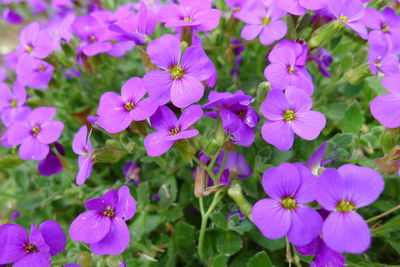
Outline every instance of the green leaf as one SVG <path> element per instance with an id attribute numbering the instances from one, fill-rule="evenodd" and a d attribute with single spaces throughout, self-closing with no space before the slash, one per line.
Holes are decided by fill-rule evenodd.
<path id="1" fill-rule="evenodd" d="M 150 195 L 149 182 L 147 181 L 139 184 L 138 189 L 138 203 L 141 207 L 145 207 L 146 205 L 150 203 Z"/>
<path id="2" fill-rule="evenodd" d="M 149 233 L 159 226 L 164 220 L 162 216 L 158 215 L 149 215 L 145 213 L 141 213 L 138 217 L 135 218 L 134 222 L 130 225 L 129 229 L 133 234 L 133 242 L 138 241 L 145 235 Z"/>
<path id="3" fill-rule="evenodd" d="M 213 259 L 212 263 L 212 267 L 223 267 L 227 266 L 228 258 L 227 256 L 223 255 L 218 255 Z"/>
<path id="4" fill-rule="evenodd" d="M 176 226 L 175 231 L 173 237 L 173 242 L 176 247 L 184 248 L 190 246 L 194 244 L 196 240 L 195 231 L 196 233 L 195 227 L 182 221 L 181 221 L 176 224 Z"/>
<path id="5" fill-rule="evenodd" d="M 221 253 L 225 255 L 232 255 L 239 251 L 242 247 L 242 240 L 239 234 L 236 233 L 232 231 L 223 231 L 218 234 L 217 245 L 217 250 Z"/>
<path id="6" fill-rule="evenodd" d="M 8 155 L 0 156 L 0 168 L 15 168 L 22 164 L 24 161 L 17 155 L 19 154 L 14 154 L 12 155 Z"/>
<path id="7" fill-rule="evenodd" d="M 357 102 L 355 102 L 352 104 L 346 109 L 342 123 L 342 128 L 344 132 L 347 132 L 358 133 L 364 121 L 363 114 L 360 104 Z"/>
<path id="8" fill-rule="evenodd" d="M 263 251 L 258 253 L 249 260 L 246 266 L 247 267 L 272 267 L 273 265 L 270 258 L 269 257 L 265 251 Z"/>
<path id="9" fill-rule="evenodd" d="M 217 213 L 214 213 L 210 216 L 213 223 L 219 228 L 223 229 L 227 229 L 227 221 L 225 216 L 220 212 L 215 212 Z"/>
<path id="10" fill-rule="evenodd" d="M 372 235 L 376 236 L 379 235 L 383 235 L 390 232 L 396 231 L 400 229 L 400 215 L 397 215 L 389 220 L 383 225 L 379 227 L 372 229 L 371 230 Z"/>

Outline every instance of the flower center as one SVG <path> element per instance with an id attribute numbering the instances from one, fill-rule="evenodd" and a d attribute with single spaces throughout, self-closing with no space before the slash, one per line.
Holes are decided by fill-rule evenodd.
<path id="1" fill-rule="evenodd" d="M 124 107 L 126 109 L 124 110 L 131 111 L 135 108 L 135 104 L 132 102 L 127 102 Z"/>
<path id="2" fill-rule="evenodd" d="M 11 107 L 15 107 L 14 108 L 18 106 L 18 104 L 16 100 L 14 99 L 12 99 L 10 103 Z"/>
<path id="3" fill-rule="evenodd" d="M 184 17 L 183 21 L 184 20 L 185 21 L 192 22 L 192 18 L 188 17 Z"/>
<path id="4" fill-rule="evenodd" d="M 33 46 L 32 45 L 28 45 L 25 50 L 27 54 L 28 53 L 31 53 L 33 50 Z"/>
<path id="5" fill-rule="evenodd" d="M 293 66 L 288 66 L 288 73 L 291 74 L 295 74 L 295 70 Z"/>
<path id="6" fill-rule="evenodd" d="M 40 132 L 41 128 L 40 130 L 40 127 L 37 125 L 33 127 L 32 130 L 32 135 L 34 136 L 38 136 Z"/>
<path id="7" fill-rule="evenodd" d="M 34 245 L 30 243 L 24 245 L 25 253 L 29 254 L 31 253 L 35 253 L 39 252 L 39 249 Z"/>
<path id="8" fill-rule="evenodd" d="M 281 200 L 281 202 L 282 206 L 286 209 L 288 210 L 292 210 L 296 208 L 297 205 L 296 200 L 291 197 L 287 197 Z"/>
<path id="9" fill-rule="evenodd" d="M 89 37 L 89 43 L 93 43 L 96 42 L 96 37 L 92 35 L 92 36 Z"/>
<path id="10" fill-rule="evenodd" d="M 337 206 L 336 205 L 336 210 L 342 212 L 347 212 L 351 211 L 355 209 L 355 205 L 351 202 L 346 200 L 342 200 L 342 202 L 341 200 Z"/>
<path id="11" fill-rule="evenodd" d="M 262 23 L 261 21 L 262 25 L 267 25 L 271 23 L 271 18 L 266 16 L 267 17 L 263 17 L 262 19 Z"/>
<path id="12" fill-rule="evenodd" d="M 234 8 L 234 12 L 235 11 L 237 12 L 241 10 L 241 7 L 239 6 L 235 6 Z"/>
<path id="13" fill-rule="evenodd" d="M 382 32 L 387 33 L 390 29 L 390 27 L 386 24 L 382 24 L 381 28 Z"/>
<path id="14" fill-rule="evenodd" d="M 184 76 L 184 72 L 183 68 L 178 65 L 175 66 L 169 69 L 169 71 L 171 75 L 173 80 L 176 80 L 182 78 Z"/>
<path id="15" fill-rule="evenodd" d="M 348 17 L 344 15 L 340 15 L 339 17 L 339 21 L 340 20 L 345 23 L 349 23 L 349 18 Z"/>
<path id="16" fill-rule="evenodd" d="M 291 122 L 291 121 L 295 120 L 295 112 L 292 110 L 289 109 L 285 111 L 283 115 L 283 119 L 287 122 Z"/>
<path id="17" fill-rule="evenodd" d="M 245 117 L 247 112 L 245 111 L 247 110 L 241 110 L 243 111 L 239 111 L 237 114 L 237 115 L 240 119 L 244 119 L 244 117 Z"/>
<path id="18" fill-rule="evenodd" d="M 375 64 L 374 65 L 379 68 L 381 68 L 382 67 L 382 63 L 379 61 L 375 61 Z"/>
<path id="19" fill-rule="evenodd" d="M 46 70 L 46 66 L 42 65 L 40 65 L 37 70 L 38 72 L 42 72 Z"/>
<path id="20" fill-rule="evenodd" d="M 169 134 L 174 135 L 178 134 L 180 131 L 181 130 L 179 126 L 178 126 L 174 128 L 169 130 L 169 132 L 168 130 Z"/>
<path id="21" fill-rule="evenodd" d="M 106 209 L 102 214 L 103 215 L 111 218 L 115 217 L 115 214 L 114 209 L 113 209 L 109 206 L 107 206 Z"/>

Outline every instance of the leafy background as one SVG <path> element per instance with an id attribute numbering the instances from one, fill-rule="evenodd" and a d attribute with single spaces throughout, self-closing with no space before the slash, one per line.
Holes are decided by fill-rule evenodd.
<path id="1" fill-rule="evenodd" d="M 25 227 L 51 219 L 60 223 L 66 233 L 71 222 L 80 213 L 84 211 L 84 201 L 98 196 L 111 188 L 117 189 L 126 182 L 122 170 L 123 163 L 134 160 L 140 167 L 140 182 L 137 187 L 130 185 L 131 191 L 138 203 L 137 214 L 128 222 L 131 235 L 131 245 L 121 256 L 96 256 L 91 254 L 87 246 L 69 239 L 65 251 L 53 258 L 54 267 L 70 262 L 77 262 L 84 266 L 117 266 L 124 259 L 128 266 L 200 266 L 197 252 L 197 242 L 201 219 L 198 200 L 193 194 L 194 180 L 192 176 L 194 165 L 175 148 L 159 158 L 151 158 L 145 154 L 142 135 L 129 131 L 116 135 L 109 135 L 95 129 L 91 139 L 96 148 L 113 147 L 113 157 L 104 157 L 104 163 L 97 163 L 89 180 L 82 186 L 76 186 L 77 157 L 71 150 L 72 138 L 85 121 L 85 116 L 95 114 L 100 96 L 107 91 L 118 92 L 125 81 L 134 76 L 143 77 L 145 72 L 138 52 L 134 49 L 121 58 L 114 58 L 104 54 L 91 58 L 92 74 L 79 67 L 83 77 L 72 79 L 66 79 L 59 68 L 76 66 L 76 61 L 71 48 L 52 54 L 47 60 L 57 67 L 48 91 L 28 90 L 30 107 L 53 106 L 57 108 L 57 119 L 64 121 L 65 129 L 59 142 L 66 148 L 66 154 L 63 158 L 64 169 L 60 174 L 49 177 L 41 176 L 37 171 L 37 161 L 19 161 L 16 148 L 0 148 L 0 216 L 5 224 L 13 210 L 20 210 L 21 216 L 14 221 Z M 370 114 L 369 103 L 374 97 L 385 92 L 380 83 L 380 78 L 371 75 L 366 64 L 368 48 L 366 42 L 347 29 L 324 40 L 323 44 L 333 56 L 334 61 L 331 67 L 333 78 L 325 78 L 319 72 L 315 63 L 309 62 L 307 66 L 312 75 L 316 90 L 313 96 L 314 109 L 322 112 L 327 116 L 328 122 L 320 137 L 313 141 L 296 140 L 294 147 L 290 151 L 281 152 L 264 142 L 260 134 L 261 121 L 257 130 L 256 141 L 251 148 L 236 147 L 237 151 L 242 152 L 253 169 L 253 177 L 239 182 L 249 202 L 253 203 L 266 196 L 261 187 L 261 176 L 266 170 L 283 162 L 304 162 L 323 141 L 329 141 L 327 158 L 339 158 L 328 166 L 337 167 L 347 162 L 379 169 L 374 160 L 383 157 L 399 143 L 397 130 L 390 131 L 379 124 Z M 240 220 L 237 215 L 227 221 L 226 216 L 238 207 L 226 194 L 213 214 L 205 237 L 204 254 L 209 266 L 287 266 L 285 239 L 267 240 L 248 219 Z M 230 38 L 239 38 L 243 23 L 229 20 L 229 10 L 223 1 L 217 0 L 216 5 L 224 14 L 217 29 L 208 34 L 201 34 L 205 50 L 214 63 L 218 71 L 218 81 L 214 90 L 231 92 L 240 89 L 257 98 L 253 106 L 258 110 L 265 93 L 258 85 L 265 80 L 263 72 L 267 62 L 265 57 L 271 48 L 260 45 L 257 41 L 247 42 L 239 77 L 233 79 L 230 72 L 234 65 Z M 346 255 L 349 266 L 400 266 L 400 215 L 392 214 L 372 223 L 373 242 L 369 250 L 361 255 Z M 370 206 L 358 211 L 367 219 L 395 207 L 400 201 L 400 184 L 397 174 L 385 175 L 385 190 L 379 200 Z M 313 34 L 309 14 L 297 19 L 287 15 L 285 19 L 291 29 L 286 37 L 292 39 L 298 36 L 308 41 Z M 0 52 L 5 53 L 18 42 L 19 27 L 8 25 L 0 21 Z M 193 140 L 197 148 L 202 148 L 214 137 L 215 121 L 204 117 L 196 126 L 203 135 Z M 44 15 L 33 17 L 27 7 L 19 5 L 15 8 L 31 21 L 44 21 Z M 294 259 L 295 266 L 307 266 L 311 258 L 295 254 Z M 126 1 L 104 1 L 105 8 L 112 10 Z M 154 39 L 171 30 L 159 26 L 151 38 Z M 370 5 L 377 7 L 382 6 L 381 2 L 375 1 Z M 74 39 L 70 48 L 76 47 L 79 41 Z M 204 199 L 207 207 L 211 201 L 211 196 Z M 154 194 L 160 194 L 160 200 L 151 199 Z"/>

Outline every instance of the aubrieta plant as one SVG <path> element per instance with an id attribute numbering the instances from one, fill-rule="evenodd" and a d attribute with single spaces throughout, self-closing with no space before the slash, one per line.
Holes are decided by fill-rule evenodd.
<path id="1" fill-rule="evenodd" d="M 8 0 L 0 0 L 0 257 L 0 266 L 31 267 L 63 266 L 68 267 L 204 266 L 223 267 L 296 266 L 331 267 L 354 266 L 400 266 L 400 82 L 400 0 Z"/>

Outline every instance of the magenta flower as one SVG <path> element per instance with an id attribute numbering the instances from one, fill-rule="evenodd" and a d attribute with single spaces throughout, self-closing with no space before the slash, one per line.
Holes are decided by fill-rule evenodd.
<path id="1" fill-rule="evenodd" d="M 258 201 L 253 207 L 252 212 L 252 220 L 266 238 L 273 239 L 277 239 L 286 235 L 290 242 L 299 246 L 305 245 L 309 243 L 320 234 L 322 226 L 322 219 L 318 212 L 304 204 L 311 202 L 315 199 L 315 185 L 317 180 L 305 166 L 283 163 L 277 167 L 271 168 L 264 173 L 262 183 L 264 190 L 271 198 Z"/>
<path id="2" fill-rule="evenodd" d="M 73 241 L 81 241 L 89 244 L 93 253 L 97 255 L 103 255 L 108 254 L 117 255 L 123 253 L 128 246 L 130 241 L 130 234 L 127 226 L 125 222 L 134 216 L 136 209 L 136 200 L 131 195 L 128 186 L 123 186 L 117 191 L 112 189 L 105 193 L 102 197 L 93 199 L 86 201 L 85 206 L 88 210 L 80 214 L 71 224 L 69 230 L 69 235 Z"/>
<path id="3" fill-rule="evenodd" d="M 39 23 L 35 22 L 28 25 L 21 31 L 20 38 L 20 43 L 17 48 L 17 51 L 21 54 L 30 55 L 36 58 L 41 59 L 46 58 L 52 51 L 52 45 L 53 41 L 51 37 L 47 32 L 41 31 Z"/>
<path id="4" fill-rule="evenodd" d="M 192 138 L 200 133 L 195 129 L 189 129 L 189 127 L 196 123 L 202 116 L 203 112 L 200 105 L 193 105 L 184 110 L 181 116 L 178 120 L 173 112 L 167 106 L 160 106 L 155 113 L 150 119 L 152 127 L 158 131 L 148 135 L 144 140 L 144 145 L 148 155 L 155 157 L 166 153 L 173 145 L 176 140 Z"/>
<path id="5" fill-rule="evenodd" d="M 51 257 L 58 254 L 64 250 L 66 243 L 66 236 L 58 223 L 54 221 L 46 221 L 39 225 L 39 229 L 38 230 L 34 224 L 31 225 L 30 234 L 29 236 L 24 228 L 16 224 L 7 223 L 2 225 L 0 228 L 0 264 L 9 264 L 14 263 L 13 266 L 34 266 L 47 267 L 51 266 Z"/>
<path id="6" fill-rule="evenodd" d="M 365 9 L 363 4 L 358 0 L 328 0 L 328 10 L 332 13 L 334 17 L 342 23 L 342 24 L 356 32 L 362 39 L 367 39 L 368 33 L 362 20 L 365 13 Z"/>
<path id="7" fill-rule="evenodd" d="M 88 56 L 93 56 L 105 52 L 109 51 L 112 47 L 111 43 L 106 40 L 105 35 L 107 28 L 97 20 L 91 16 L 87 15 L 87 16 L 80 17 L 75 20 L 72 25 L 72 31 L 83 41 L 80 47 L 83 53 Z"/>
<path id="8" fill-rule="evenodd" d="M 284 90 L 289 86 L 293 86 L 305 90 L 310 95 L 313 93 L 314 87 L 312 79 L 305 66 L 305 59 L 303 49 L 301 45 L 284 40 L 273 49 L 268 57 L 271 63 L 265 68 L 264 75 L 274 89 Z"/>
<path id="9" fill-rule="evenodd" d="M 380 174 L 374 170 L 366 167 L 361 167 L 349 164 L 340 167 L 338 170 L 332 169 L 326 169 L 318 180 L 316 191 L 316 198 L 319 204 L 325 209 L 331 211 L 331 213 L 324 222 L 322 232 L 322 237 L 327 246 L 338 252 L 358 253 L 362 253 L 369 247 L 371 239 L 369 227 L 362 217 L 355 211 L 355 209 L 367 206 L 375 201 L 384 189 L 384 182 Z"/>
<path id="10" fill-rule="evenodd" d="M 25 121 L 21 122 L 17 122 L 10 127 L 8 131 L 8 142 L 12 145 L 20 145 L 19 151 L 19 155 L 22 159 L 27 160 L 31 159 L 36 160 L 42 160 L 49 154 L 49 144 L 53 143 L 59 139 L 64 126 L 62 122 L 58 121 L 52 121 L 52 120 L 56 113 L 56 109 L 51 107 L 41 107 L 35 109 L 30 113 Z"/>
<path id="11" fill-rule="evenodd" d="M 400 52 L 400 17 L 396 14 L 394 10 L 388 7 L 381 13 L 373 8 L 365 8 L 365 14 L 362 20 L 365 26 L 373 29 L 369 34 L 369 42 L 380 41 L 380 45 L 385 45 L 391 53 L 396 53 Z"/>
<path id="12" fill-rule="evenodd" d="M 203 97 L 204 89 L 202 82 L 207 80 L 212 76 L 214 68 L 212 63 L 201 47 L 193 46 L 187 48 L 181 59 L 181 48 L 179 39 L 171 35 L 167 34 L 151 42 L 148 46 L 147 51 L 153 64 L 163 70 L 154 70 L 147 73 L 144 77 L 144 84 L 151 98 L 159 104 L 162 105 L 170 101 L 177 107 L 181 108 L 186 107 L 198 101 Z"/>
<path id="13" fill-rule="evenodd" d="M 268 6 L 263 5 L 259 8 L 253 9 L 254 8 L 244 9 L 236 14 L 237 18 L 243 21 L 247 24 L 241 31 L 241 37 L 247 40 L 251 40 L 259 35 L 260 41 L 262 44 L 267 46 L 280 39 L 284 37 L 287 31 L 286 23 L 279 19 L 286 15 L 286 12 L 276 6 L 276 5 L 272 3 Z"/>
<path id="14" fill-rule="evenodd" d="M 39 162 L 38 167 L 38 171 L 41 175 L 45 176 L 49 176 L 60 173 L 63 167 L 63 166 L 59 158 L 56 153 L 52 151 L 51 149 L 45 159 Z M 64 147 L 60 144 L 56 142 L 54 145 L 55 149 L 61 156 L 65 156 L 65 152 Z"/>
<path id="15" fill-rule="evenodd" d="M 312 10 L 317 10 L 325 8 L 327 5 L 327 0 L 276 0 L 276 2 L 277 6 L 289 13 L 295 15 L 304 15 L 307 11 L 307 9 Z"/>
<path id="16" fill-rule="evenodd" d="M 27 94 L 24 87 L 17 82 L 15 82 L 13 88 L 13 93 L 5 83 L 0 83 L 0 107 L 1 119 L 5 126 L 9 127 L 15 122 L 24 120 L 30 112 L 30 109 L 25 103 L 27 96 Z"/>
<path id="17" fill-rule="evenodd" d="M 326 118 L 322 113 L 310 110 L 312 106 L 312 101 L 310 96 L 309 96 L 302 90 L 293 87 L 286 89 L 285 93 L 279 90 L 274 90 L 270 91 L 266 99 L 261 106 L 261 112 L 267 119 L 262 128 L 262 135 L 265 141 L 273 145 L 280 150 L 288 150 L 293 146 L 295 134 L 306 140 L 313 140 L 317 138 L 324 127 L 326 123 Z"/>
<path id="18" fill-rule="evenodd" d="M 3 11 L 2 17 L 4 21 L 5 21 L 11 24 L 17 25 L 23 23 L 24 21 L 23 17 L 16 11 L 10 8 L 6 7 Z"/>
<path id="19" fill-rule="evenodd" d="M 48 84 L 52 78 L 54 67 L 45 61 L 36 59 L 28 56 L 29 57 L 22 57 L 19 61 L 17 69 L 17 79 L 19 83 L 24 86 L 28 86 L 35 89 L 48 89 Z"/>
<path id="20" fill-rule="evenodd" d="M 166 27 L 190 27 L 194 30 L 203 31 L 209 31 L 214 29 L 218 26 L 221 14 L 219 10 L 211 8 L 211 4 L 209 1 L 187 0 L 181 0 L 179 5 L 169 4 L 161 8 L 158 14 L 159 16 L 159 21 L 164 22 Z"/>
<path id="21" fill-rule="evenodd" d="M 74 152 L 79 155 L 78 161 L 79 167 L 79 171 L 76 178 L 76 184 L 80 185 L 84 184 L 87 179 L 90 175 L 94 164 L 93 160 L 93 156 L 92 145 L 90 140 L 91 132 L 87 133 L 87 126 L 82 126 L 79 131 L 75 135 L 73 141 L 72 148 Z"/>
<path id="22" fill-rule="evenodd" d="M 142 79 L 135 77 L 128 80 L 123 86 L 121 90 L 121 96 L 120 96 L 113 92 L 107 92 L 102 95 L 97 113 L 99 117 L 98 122 L 99 126 L 105 129 L 107 132 L 114 133 L 120 132 L 128 128 L 132 121 L 140 121 L 148 118 L 154 114 L 158 106 L 154 103 L 153 99 L 148 98 L 141 100 L 147 92 L 143 84 Z"/>
<path id="23" fill-rule="evenodd" d="M 321 74 L 324 76 L 329 78 L 332 77 L 332 76 L 329 70 L 330 65 L 333 63 L 333 58 L 329 52 L 324 48 L 319 48 L 315 54 L 310 55 L 309 59 L 314 61 L 318 66 L 318 68 Z"/>
<path id="24" fill-rule="evenodd" d="M 395 54 L 385 52 L 385 49 L 382 49 L 377 48 L 373 49 L 370 49 L 370 51 L 368 59 L 370 67 L 371 72 L 376 76 L 380 73 L 381 73 L 388 76 L 393 75 L 399 72 L 400 71 L 399 64 L 399 60 L 397 55 Z"/>

